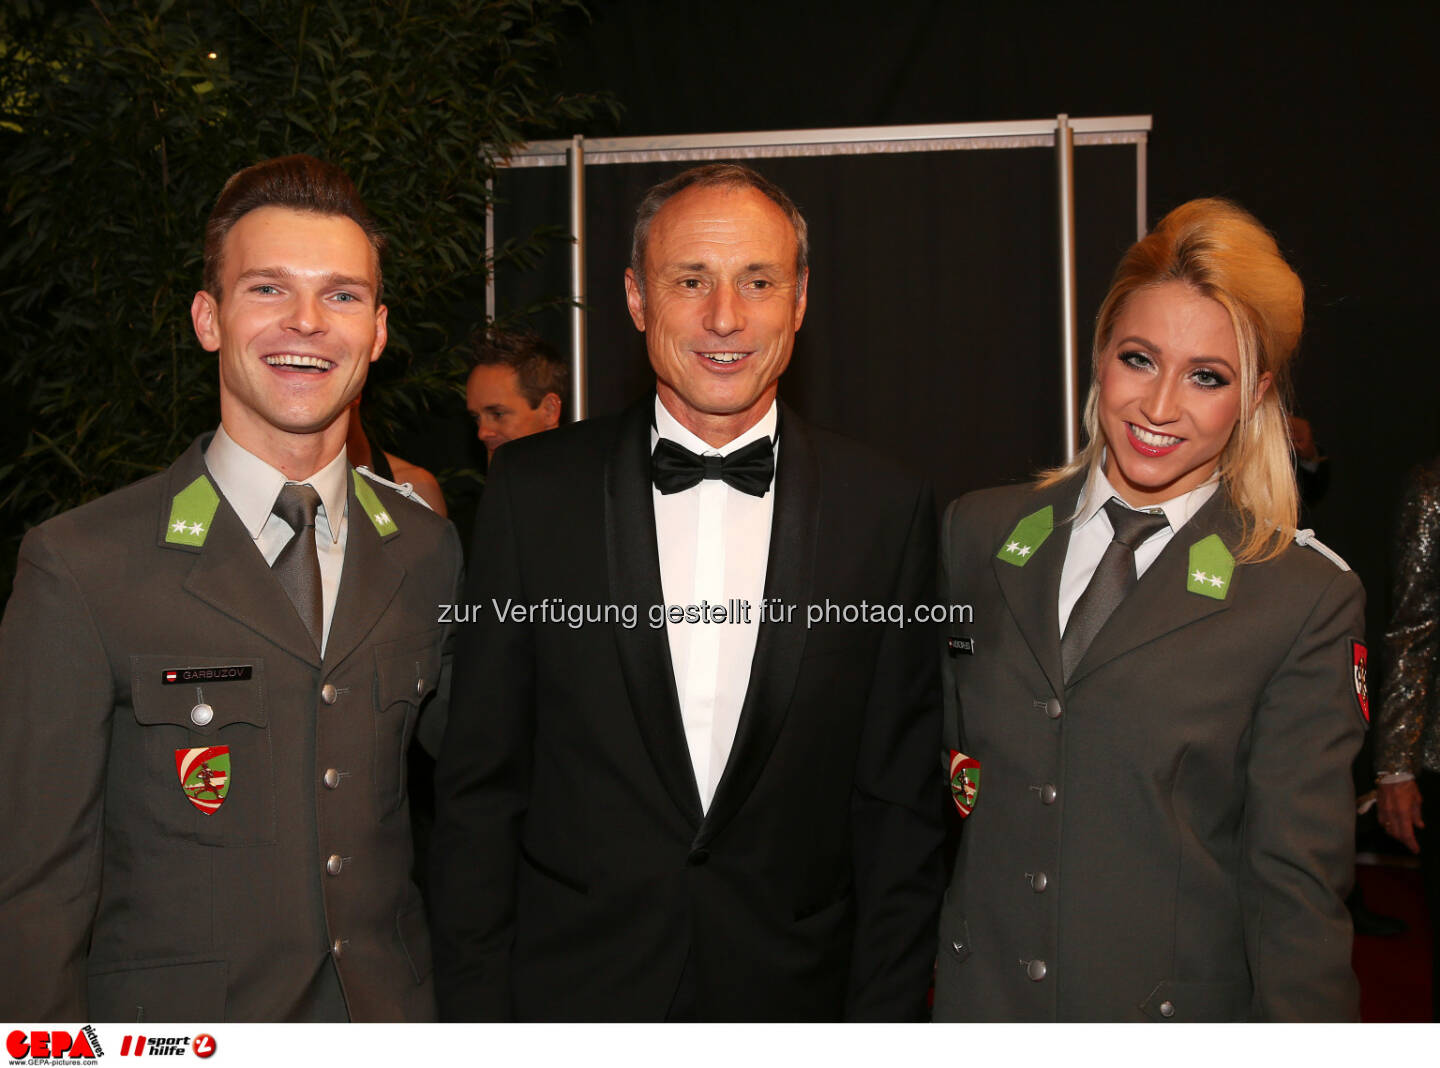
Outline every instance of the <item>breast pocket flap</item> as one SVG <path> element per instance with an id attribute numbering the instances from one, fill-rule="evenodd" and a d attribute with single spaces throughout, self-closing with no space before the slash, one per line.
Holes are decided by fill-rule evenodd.
<path id="1" fill-rule="evenodd" d="M 377 706 L 382 710 L 397 702 L 405 702 L 418 706 L 436 688 L 440 673 L 440 638 L 438 634 L 389 643 L 375 647 L 376 666 Z"/>
<path id="2" fill-rule="evenodd" d="M 179 726 L 202 735 L 212 735 L 227 726 L 241 723 L 263 728 L 268 726 L 268 712 L 265 697 L 264 663 L 255 657 L 199 657 L 136 655 L 131 657 L 131 683 L 134 714 L 138 723 L 149 726 L 166 724 Z"/>

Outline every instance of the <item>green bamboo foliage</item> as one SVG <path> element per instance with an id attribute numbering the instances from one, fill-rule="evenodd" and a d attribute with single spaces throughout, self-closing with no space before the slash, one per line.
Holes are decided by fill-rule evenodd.
<path id="1" fill-rule="evenodd" d="M 209 0 L 62 4 L 9 0 L 0 18 L 0 239 L 0 315 L 10 347 L 0 369 L 0 401 L 7 417 L 0 428 L 0 592 L 7 592 L 19 535 L 35 522 L 162 468 L 218 418 L 214 356 L 200 349 L 190 328 L 189 303 L 200 282 L 202 223 L 227 175 L 255 160 L 303 151 L 340 163 L 353 177 L 392 243 L 385 269 L 385 301 L 391 308 L 391 341 L 367 392 L 367 419 L 390 427 L 412 425 L 461 380 L 457 349 L 483 307 L 485 186 L 498 158 L 520 141 L 569 131 L 606 103 L 595 96 L 559 96 L 545 87 L 559 26 L 579 10 L 574 0 L 346 0 Z"/>

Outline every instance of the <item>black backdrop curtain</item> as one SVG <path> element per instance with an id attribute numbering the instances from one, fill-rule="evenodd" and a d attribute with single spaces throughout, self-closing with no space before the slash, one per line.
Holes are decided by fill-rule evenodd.
<path id="1" fill-rule="evenodd" d="M 1237 199 L 1273 230 L 1307 286 L 1307 327 L 1297 374 L 1298 404 L 1332 461 L 1329 492 L 1314 513 L 1316 529 L 1358 570 L 1369 592 L 1369 631 L 1376 645 L 1388 614 L 1388 534 L 1406 468 L 1440 451 L 1440 368 L 1429 333 L 1435 296 L 1435 110 L 1440 97 L 1440 66 L 1432 56 L 1440 36 L 1440 5 L 1381 0 L 1363 5 L 1213 3 L 1201 6 L 1120 0 L 1104 4 L 959 0 L 781 0 L 762 6 L 676 4 L 660 0 L 588 0 L 566 33 L 563 78 L 569 88 L 611 88 L 624 107 L 619 119 L 545 135 L 603 137 L 1040 118 L 1063 111 L 1078 116 L 1149 114 L 1155 119 L 1149 146 L 1149 222 L 1194 196 L 1224 195 Z M 944 329 L 926 342 L 953 344 L 982 376 L 979 361 L 1005 361 L 1012 353 L 967 341 L 1001 335 L 987 311 L 969 321 L 939 315 Z M 1090 205 L 1082 169 L 1077 201 L 1081 256 L 1105 257 L 1085 232 Z M 1082 260 L 1079 306 L 1082 336 L 1096 308 L 1092 276 Z M 969 456 L 992 451 L 983 434 L 956 427 L 953 451 Z M 1007 415 L 1015 420 L 1050 419 L 1027 400 Z M 596 303 L 603 297 L 606 275 L 592 262 L 590 284 Z M 885 209 L 911 211 L 888 189 Z M 936 219 L 952 202 L 944 197 L 927 205 Z M 1036 285 L 1034 309 L 1051 295 Z M 964 244 L 952 256 L 972 256 Z"/>
<path id="2" fill-rule="evenodd" d="M 811 228 L 811 279 L 808 309 L 780 395 L 811 421 L 872 444 L 933 481 L 941 504 L 966 490 L 1029 477 L 1036 469 L 1063 461 L 1056 156 L 1053 148 L 1026 147 L 744 160 L 782 186 L 797 201 Z M 622 280 L 628 260 L 634 208 L 647 188 L 691 163 L 594 164 L 586 168 L 587 316 L 591 416 L 617 411 L 653 385 L 643 341 L 626 312 Z M 1088 382 L 1088 325 L 1119 255 L 1135 238 L 1135 146 L 1089 145 L 1076 147 L 1078 298 L 1081 309 L 1082 381 Z M 568 224 L 568 181 L 565 168 L 515 168 L 497 183 L 496 243 L 548 224 Z M 497 276 L 497 310 L 500 314 L 568 291 L 568 244 L 556 240 L 536 270 Z M 570 351 L 566 311 L 556 308 L 536 318 L 537 327 L 563 353 Z"/>

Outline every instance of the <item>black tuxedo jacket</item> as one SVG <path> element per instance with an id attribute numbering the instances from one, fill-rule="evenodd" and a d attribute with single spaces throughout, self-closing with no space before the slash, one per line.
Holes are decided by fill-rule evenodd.
<path id="1" fill-rule="evenodd" d="M 510 443 L 498 454 L 483 502 L 465 608 L 476 620 L 460 629 L 454 701 L 439 763 L 433 906 L 442 1019 L 664 1019 L 688 961 L 698 1015 L 711 1020 L 915 1019 L 924 1016 L 941 882 L 943 779 L 936 768 L 940 723 L 935 630 L 913 620 L 915 605 L 935 603 L 933 498 L 928 488 L 854 443 L 809 427 L 783 407 L 766 597 L 795 607 L 793 623 L 761 623 L 751 678 L 730 758 L 708 813 L 703 812 L 686 744 L 665 631 L 649 614 L 662 599 L 649 468 L 651 399 L 616 418 L 594 420 Z M 500 619 L 507 602 L 564 609 L 635 611 L 633 626 L 623 618 L 579 624 Z M 903 606 L 907 623 L 806 623 L 807 605 Z"/>

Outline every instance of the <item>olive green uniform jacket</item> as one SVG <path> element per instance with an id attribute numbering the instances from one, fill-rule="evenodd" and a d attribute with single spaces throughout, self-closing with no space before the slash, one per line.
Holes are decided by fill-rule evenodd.
<path id="1" fill-rule="evenodd" d="M 223 496 L 207 523 L 194 518 L 177 539 L 171 502 L 188 486 L 207 497 L 202 438 L 167 471 L 55 518 L 28 533 L 0 634 L 0 803 L 0 1018 L 47 1020 L 428 1020 L 434 1015 L 429 938 L 421 900 L 413 884 L 404 755 L 421 708 L 440 685 L 444 635 L 436 604 L 453 600 L 460 572 L 459 542 L 451 525 L 381 484 L 349 482 L 348 547 L 323 662 L 286 594 Z M 228 794 L 211 815 L 191 804 L 178 776 L 177 750 L 229 747 Z"/>
<path id="2" fill-rule="evenodd" d="M 949 627 L 952 642 L 945 658 L 947 713 L 960 750 L 981 762 L 979 792 L 964 828 L 942 915 L 935 1004 L 937 1020 L 1100 1021 L 1352 1020 L 1358 1013 L 1358 987 L 1350 966 L 1352 926 L 1342 901 L 1353 877 L 1354 796 L 1350 768 L 1365 729 L 1354 669 L 1363 632 L 1363 590 L 1357 578 L 1312 549 L 1292 546 L 1273 562 L 1235 565 L 1220 597 L 1188 590 L 1192 547 L 1214 534 L 1235 553 L 1240 527 L 1221 490 L 1182 526 L 1100 631 L 1067 684 L 1061 670 L 1058 588 L 1081 479 L 1044 489 L 1021 485 L 970 494 L 948 507 L 941 540 L 948 599 L 973 607 L 973 622 Z M 1003 553 L 1021 519 L 1050 506 L 1055 528 L 1032 551 Z"/>

